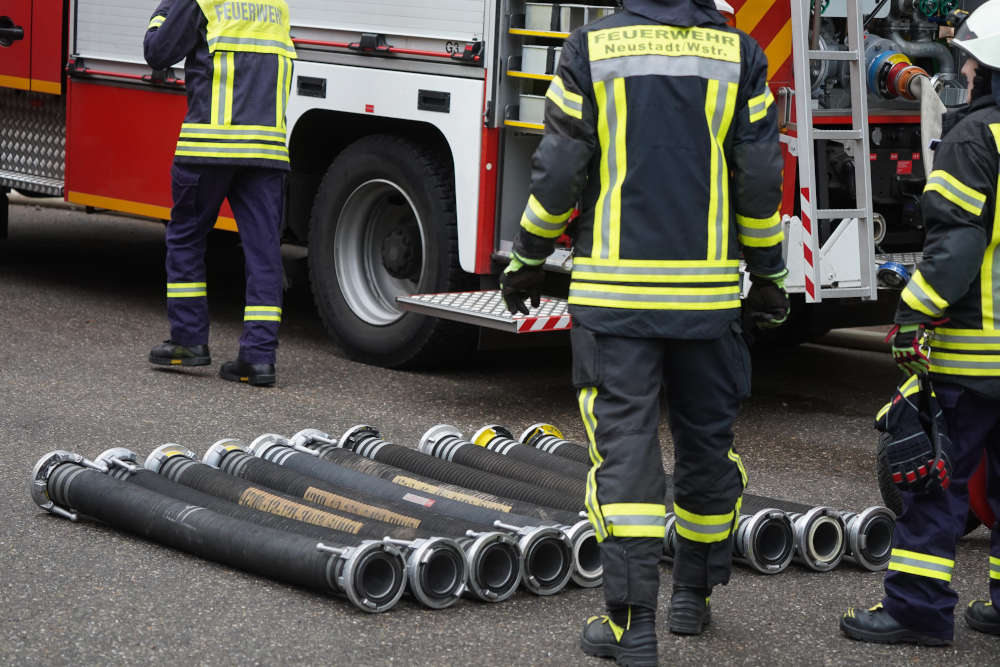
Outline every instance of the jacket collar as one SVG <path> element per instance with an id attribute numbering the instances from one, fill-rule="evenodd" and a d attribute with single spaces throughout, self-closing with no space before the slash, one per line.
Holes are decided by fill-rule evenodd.
<path id="1" fill-rule="evenodd" d="M 714 0 L 624 0 L 624 8 L 631 12 L 660 23 L 679 26 L 698 26 L 714 24 L 724 25 L 727 21 L 715 7 Z"/>

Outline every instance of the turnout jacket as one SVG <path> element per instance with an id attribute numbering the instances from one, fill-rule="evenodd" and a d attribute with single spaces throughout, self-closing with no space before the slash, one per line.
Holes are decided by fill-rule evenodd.
<path id="1" fill-rule="evenodd" d="M 741 255 L 754 275 L 767 276 L 782 272 L 781 161 L 773 96 L 766 84 L 767 61 L 761 49 L 748 35 L 726 25 L 711 0 L 626 0 L 624 11 L 576 30 L 565 42 L 556 74 L 546 94 L 545 134 L 533 157 L 530 195 L 514 245 L 515 253 L 531 261 L 548 256 L 575 212 L 574 261 L 568 302 L 575 322 L 597 332 L 620 336 L 707 339 L 719 337 L 739 317 Z"/>
<path id="2" fill-rule="evenodd" d="M 1000 398 L 1000 209 L 997 204 L 1000 170 L 1000 92 L 994 89 L 994 97 L 979 98 L 964 113 L 964 118 L 946 134 L 935 153 L 934 168 L 927 181 L 922 198 L 923 217 L 926 233 L 923 258 L 901 296 L 895 319 L 899 324 L 947 321 L 934 328 L 931 340 L 930 371 L 941 380 L 962 385 L 995 398 Z M 995 76 L 994 83 L 1000 83 L 1000 76 Z"/>
<path id="3" fill-rule="evenodd" d="M 296 52 L 290 36 L 289 12 L 285 0 L 162 0 L 151 18 L 144 41 L 145 60 L 155 69 L 166 69 L 184 58 L 188 109 L 175 150 L 175 161 L 180 163 L 221 164 L 267 167 L 285 170 L 289 168 L 285 116 L 291 83 L 292 65 Z"/>

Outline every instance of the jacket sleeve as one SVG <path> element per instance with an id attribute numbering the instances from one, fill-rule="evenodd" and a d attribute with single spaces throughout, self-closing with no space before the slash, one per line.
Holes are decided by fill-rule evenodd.
<path id="1" fill-rule="evenodd" d="M 154 69 L 159 70 L 168 68 L 182 60 L 197 46 L 200 33 L 201 23 L 204 19 L 203 13 L 195 0 L 163 0 L 152 15 L 144 39 L 144 56 L 148 64 Z"/>
<path id="2" fill-rule="evenodd" d="M 731 194 L 737 228 L 738 239 L 751 274 L 761 276 L 774 275 L 784 270 L 785 264 L 782 254 L 783 232 L 780 213 L 782 190 L 782 157 L 778 139 L 777 114 L 773 96 L 767 84 L 768 60 L 755 41 L 745 35 L 741 35 L 743 66 L 735 114 L 731 146 L 727 152 L 727 160 L 731 175 Z"/>
<path id="3" fill-rule="evenodd" d="M 596 113 L 592 95 L 588 55 L 583 43 L 584 34 L 577 32 L 566 41 L 556 74 L 546 94 L 545 117 L 545 133 L 532 158 L 531 182 L 528 201 L 520 222 L 520 228 L 514 242 L 514 251 L 526 260 L 542 260 L 553 251 L 556 239 L 563 234 L 586 184 L 588 166 L 596 147 Z"/>
<path id="4" fill-rule="evenodd" d="M 980 273 L 992 223 L 983 216 L 990 199 L 996 206 L 997 150 L 993 138 L 984 136 L 981 140 L 943 141 L 936 151 L 934 168 L 927 181 L 921 200 L 926 235 L 922 262 L 902 293 L 895 320 L 899 324 L 929 323 L 947 316 L 948 307 L 963 296 Z"/>

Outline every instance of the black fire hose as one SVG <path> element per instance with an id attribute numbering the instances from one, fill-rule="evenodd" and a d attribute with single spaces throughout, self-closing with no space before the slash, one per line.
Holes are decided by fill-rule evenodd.
<path id="1" fill-rule="evenodd" d="M 57 450 L 41 458 L 32 472 L 32 497 L 39 506 L 52 513 L 75 521 L 79 513 L 90 516 L 111 526 L 212 561 L 287 583 L 347 597 L 363 612 L 382 612 L 395 605 L 403 591 L 403 577 L 398 560 L 387 555 L 383 549 L 360 544 L 356 547 L 338 548 L 305 536 L 297 535 L 227 516 L 113 478 L 98 469 L 87 468 L 85 464 L 97 467 L 79 455 Z"/>
<path id="2" fill-rule="evenodd" d="M 562 434 L 554 425 L 541 423 L 530 427 L 523 432 L 519 439 L 521 443 L 535 448 L 544 452 L 570 460 L 589 467 L 593 464 L 586 445 L 564 439 Z"/>
<path id="3" fill-rule="evenodd" d="M 585 479 L 591 467 L 589 461 L 585 463 L 574 461 L 563 457 L 550 455 L 544 451 L 523 443 L 516 439 L 510 431 L 502 426 L 493 424 L 483 427 L 472 436 L 471 441 L 475 444 L 495 452 L 553 472 L 561 476 L 573 479 Z"/>
<path id="4" fill-rule="evenodd" d="M 574 512 L 582 510 L 585 496 L 569 497 L 564 493 L 537 487 L 531 484 L 436 458 L 418 451 L 382 440 L 377 430 L 369 426 L 355 426 L 347 431 L 339 440 L 340 446 L 366 457 L 411 471 L 429 477 L 461 486 L 532 503 Z"/>
<path id="5" fill-rule="evenodd" d="M 366 474 L 319 456 L 319 451 L 292 449 L 289 440 L 269 434 L 257 438 L 248 449 L 253 455 L 325 481 L 343 489 L 363 489 L 374 496 L 433 507 L 435 511 L 457 520 L 489 524 L 515 534 L 524 562 L 523 580 L 526 588 L 535 594 L 550 595 L 561 591 L 572 577 L 582 585 L 600 585 L 602 573 L 592 526 L 586 521 L 579 520 L 572 526 L 555 525 L 530 516 L 522 516 L 479 505 L 463 503 L 411 486 L 398 484 L 386 478 Z M 336 460 L 346 456 L 360 458 L 355 454 L 335 448 Z M 323 445 L 323 450 L 330 449 L 330 445 Z"/>
<path id="6" fill-rule="evenodd" d="M 337 485 L 249 455 L 236 440 L 222 440 L 212 445 L 203 457 L 203 463 L 239 478 L 333 509 L 368 515 L 386 522 L 425 530 L 434 534 L 454 538 L 462 547 L 469 565 L 468 593 L 475 598 L 491 602 L 499 602 L 512 596 L 521 582 L 521 556 L 515 539 L 505 532 L 499 532 L 489 524 L 468 521 L 461 524 L 427 507 L 425 503 L 406 503 L 392 499 L 380 498 L 369 492 L 366 485 L 359 484 L 351 487 Z"/>
<path id="7" fill-rule="evenodd" d="M 520 460 L 477 446 L 471 441 L 464 439 L 460 431 L 453 426 L 440 424 L 427 431 L 419 441 L 418 450 L 424 453 L 446 461 L 468 466 L 477 470 L 495 474 L 510 480 L 518 480 L 539 488 L 547 488 L 565 495 L 578 498 L 578 507 L 582 507 L 586 493 L 585 482 L 542 468 L 537 465 Z M 533 450 L 533 452 L 544 457 L 544 453 Z"/>
<path id="8" fill-rule="evenodd" d="M 873 506 L 856 513 L 840 511 L 827 507 L 818 507 L 750 494 L 743 494 L 743 510 L 755 514 L 767 509 L 776 509 L 789 513 L 793 526 L 796 551 L 794 560 L 816 571 L 828 571 L 837 566 L 843 558 L 871 571 L 885 570 L 890 558 L 895 515 L 885 507 Z M 548 424 L 536 424 L 522 434 L 522 441 L 534 443 L 541 451 L 566 451 L 579 452 L 583 447 L 563 439 L 558 429 Z M 672 489 L 668 496 L 667 503 L 672 502 Z M 668 485 L 673 478 L 668 475 Z"/>
<path id="9" fill-rule="evenodd" d="M 455 603 L 462 594 L 467 578 L 467 564 L 461 547 L 451 538 L 434 536 L 419 528 L 396 526 L 373 520 L 360 521 L 331 512 L 322 506 L 300 500 L 272 489 L 249 483 L 196 461 L 195 454 L 178 445 L 169 443 L 154 450 L 146 459 L 145 467 L 176 482 L 241 505 L 363 537 L 382 540 L 402 547 L 406 555 L 408 590 L 419 602 L 432 609 L 445 608 Z"/>

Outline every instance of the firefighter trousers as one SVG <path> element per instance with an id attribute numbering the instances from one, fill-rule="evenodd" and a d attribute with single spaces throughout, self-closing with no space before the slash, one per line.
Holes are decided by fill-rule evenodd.
<path id="1" fill-rule="evenodd" d="M 896 523 L 891 560 L 885 578 L 884 608 L 896 621 L 913 630 L 950 640 L 954 631 L 954 608 L 959 598 L 950 585 L 954 563 L 956 542 L 964 535 L 969 509 L 968 482 L 986 453 L 987 494 L 993 514 L 1000 518 L 1000 401 L 983 397 L 957 385 L 938 381 L 934 386 L 948 426 L 952 447 L 949 457 L 952 464 L 952 480 L 948 490 L 924 494 L 903 493 L 903 510 Z M 990 596 L 994 605 L 1000 608 L 1000 519 L 993 525 L 989 562 L 983 566 L 988 573 Z"/>
<path id="2" fill-rule="evenodd" d="M 280 243 L 284 185 L 284 172 L 274 169 L 225 165 L 175 164 L 172 169 L 172 186 L 174 205 L 166 233 L 167 308 L 173 342 L 186 346 L 209 343 L 209 319 L 205 259 L 207 236 L 215 223 L 224 200 L 228 198 L 236 220 L 245 258 L 246 289 L 243 332 L 240 340 L 239 359 L 252 364 L 274 364 L 276 355 L 278 327 L 281 319 L 283 276 Z"/>
<path id="3" fill-rule="evenodd" d="M 676 515 L 678 539 L 673 575 L 675 584 L 706 589 L 729 581 L 733 534 L 746 477 L 742 463 L 733 449 L 732 425 L 750 388 L 749 355 L 737 323 L 718 340 L 630 338 L 598 334 L 579 326 L 572 329 L 573 374 L 593 466 L 588 476 L 586 506 L 600 542 L 606 601 L 610 607 L 632 605 L 656 609 L 659 582 L 658 564 L 662 555 L 667 511 Z M 666 485 L 658 434 L 661 394 L 665 390 L 674 449 L 674 504 L 668 508 L 665 503 Z"/>

